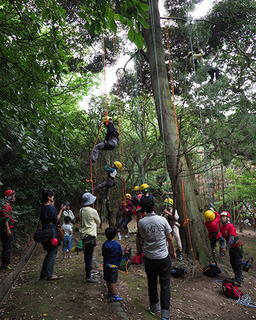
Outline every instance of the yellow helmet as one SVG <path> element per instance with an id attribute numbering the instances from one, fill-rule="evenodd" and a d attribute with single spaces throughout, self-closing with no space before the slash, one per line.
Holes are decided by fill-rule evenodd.
<path id="1" fill-rule="evenodd" d="M 149 186 L 149 185 L 145 183 L 146 184 L 142 184 L 140 187 L 141 192 L 142 191 L 150 187 Z"/>
<path id="2" fill-rule="evenodd" d="M 173 205 L 173 201 L 170 197 L 169 200 L 167 197 L 164 201 L 165 204 L 168 204 Z"/>
<path id="3" fill-rule="evenodd" d="M 134 189 L 134 191 L 139 191 L 140 189 L 140 187 L 139 186 L 135 186 Z"/>
<path id="4" fill-rule="evenodd" d="M 207 210 L 204 215 L 206 221 L 209 222 L 213 221 L 215 218 L 215 213 L 211 210 Z"/>
<path id="5" fill-rule="evenodd" d="M 124 196 L 126 196 L 127 199 L 127 197 L 132 198 L 131 194 L 128 193 Z"/>
<path id="6" fill-rule="evenodd" d="M 120 168 L 121 170 L 122 166 L 121 162 L 117 161 L 115 161 L 114 164 L 119 170 Z"/>
<path id="7" fill-rule="evenodd" d="M 108 121 L 112 121 L 112 118 L 107 116 L 106 115 L 103 119 L 103 123 L 104 123 Z"/>

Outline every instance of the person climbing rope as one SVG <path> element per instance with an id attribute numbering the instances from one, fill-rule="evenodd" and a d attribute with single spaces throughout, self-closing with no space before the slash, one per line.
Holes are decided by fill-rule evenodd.
<path id="1" fill-rule="evenodd" d="M 117 169 L 121 169 L 122 167 L 122 166 L 121 162 L 117 161 L 115 161 L 112 167 L 109 168 L 107 163 L 105 170 L 108 174 L 107 176 L 107 180 L 100 184 L 96 186 L 93 190 L 94 194 L 95 193 L 99 191 L 99 189 L 106 187 L 107 197 L 108 202 L 109 200 L 109 191 L 108 193 L 109 188 L 114 186 L 115 184 L 114 180 L 116 176 L 117 172 Z M 91 191 L 92 190 L 88 191 L 91 192 Z"/>
<path id="2" fill-rule="evenodd" d="M 226 247 L 221 250 L 222 253 L 224 253 L 228 250 L 229 250 L 230 260 L 231 265 L 234 272 L 235 277 L 234 281 L 237 286 L 241 286 L 241 285 L 243 281 L 244 277 L 242 272 L 243 268 L 242 258 L 243 254 L 242 244 L 237 235 L 236 230 L 233 224 L 230 223 L 231 217 L 230 213 L 226 211 L 222 211 L 220 215 L 221 220 L 222 224 L 220 228 L 220 231 L 222 235 L 226 241 Z"/>
<path id="3" fill-rule="evenodd" d="M 164 201 L 165 208 L 162 215 L 165 216 L 169 216 L 170 218 L 170 224 L 173 231 L 172 230 L 174 239 L 175 238 L 177 245 L 177 254 L 179 261 L 183 261 L 182 245 L 179 230 L 180 225 L 178 222 L 179 216 L 177 210 L 173 213 L 173 200 L 170 198 L 166 198 Z"/>
<path id="4" fill-rule="evenodd" d="M 101 150 L 113 150 L 116 146 L 119 140 L 119 134 L 116 127 L 115 126 L 112 121 L 112 117 L 105 116 L 103 120 L 104 125 L 107 127 L 107 132 L 103 142 L 98 143 L 94 148 L 92 153 L 89 158 L 84 164 L 89 166 L 92 162 L 92 166 L 97 159 L 100 151 Z"/>
<path id="5" fill-rule="evenodd" d="M 216 244 L 219 240 L 220 244 L 220 247 L 221 251 L 224 247 L 225 249 L 225 241 L 220 232 L 220 217 L 219 213 L 214 211 L 213 209 L 209 209 L 204 213 L 205 221 L 205 225 L 208 231 L 208 238 L 210 239 L 210 243 L 212 251 L 212 254 L 215 255 L 215 252 Z"/>
<path id="6" fill-rule="evenodd" d="M 192 55 L 192 51 L 191 51 L 188 53 L 189 63 L 190 68 L 194 69 L 194 65 L 195 63 L 195 70 L 197 70 L 200 66 L 200 64 L 202 64 L 204 53 L 202 49 L 198 50 L 195 50 L 193 53 L 193 58 Z M 194 63 L 193 62 L 194 59 Z"/>

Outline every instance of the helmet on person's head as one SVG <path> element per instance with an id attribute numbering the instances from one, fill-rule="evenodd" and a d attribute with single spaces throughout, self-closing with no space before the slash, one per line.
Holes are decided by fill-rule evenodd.
<path id="1" fill-rule="evenodd" d="M 16 192 L 13 190 L 6 190 L 4 194 L 4 195 L 6 198 L 6 199 L 10 200 L 15 194 Z"/>
<path id="2" fill-rule="evenodd" d="M 105 124 L 107 122 L 112 122 L 112 118 L 108 116 L 105 116 L 103 119 L 103 123 Z"/>
<path id="3" fill-rule="evenodd" d="M 168 204 L 173 205 L 173 200 L 171 198 L 167 198 L 164 200 L 164 204 Z"/>
<path id="4" fill-rule="evenodd" d="M 226 216 L 230 221 L 231 217 L 231 216 L 229 212 L 225 211 L 224 211 L 222 212 L 221 212 L 220 216 Z"/>
<path id="5" fill-rule="evenodd" d="M 206 221 L 209 222 L 213 221 L 215 218 L 215 213 L 211 210 L 207 210 L 204 215 Z"/>
<path id="6" fill-rule="evenodd" d="M 140 189 L 140 187 L 139 186 L 135 186 L 134 189 L 134 191 L 139 191 Z"/>
<path id="7" fill-rule="evenodd" d="M 149 185 L 145 183 L 141 185 L 140 188 L 141 191 L 146 191 L 147 189 L 148 187 L 149 189 Z"/>
<path id="8" fill-rule="evenodd" d="M 120 168 L 121 170 L 122 166 L 121 162 L 117 161 L 115 161 L 114 164 L 119 170 Z"/>
<path id="9" fill-rule="evenodd" d="M 128 197 L 131 198 L 132 198 L 131 194 L 128 193 L 124 196 L 126 196 L 127 199 Z"/>

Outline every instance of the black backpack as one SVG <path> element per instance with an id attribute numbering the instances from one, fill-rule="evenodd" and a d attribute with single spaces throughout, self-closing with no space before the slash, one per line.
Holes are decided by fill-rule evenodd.
<path id="1" fill-rule="evenodd" d="M 210 264 L 203 268 L 204 275 L 208 276 L 209 277 L 214 277 L 220 274 L 221 272 L 220 268 L 215 264 L 210 263 Z"/>
<path id="2" fill-rule="evenodd" d="M 182 279 L 186 273 L 187 274 L 186 270 L 185 268 L 177 267 L 172 267 L 171 271 L 171 275 L 177 278 L 181 277 Z"/>

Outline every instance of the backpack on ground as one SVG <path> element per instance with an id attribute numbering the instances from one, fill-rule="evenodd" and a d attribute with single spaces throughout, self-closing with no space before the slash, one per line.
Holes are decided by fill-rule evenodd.
<path id="1" fill-rule="evenodd" d="M 210 264 L 203 268 L 204 275 L 208 276 L 209 277 L 214 277 L 220 274 L 221 272 L 220 268 L 215 264 L 210 263 Z"/>
<path id="2" fill-rule="evenodd" d="M 222 281 L 222 289 L 225 295 L 229 298 L 235 299 L 239 299 L 243 294 L 242 293 L 235 283 L 234 281 L 226 280 L 226 279 Z"/>
<path id="3" fill-rule="evenodd" d="M 131 261 L 131 264 L 142 264 L 143 262 L 144 253 L 139 253 L 141 254 L 136 254 Z"/>
<path id="4" fill-rule="evenodd" d="M 243 271 L 244 271 L 248 272 L 251 267 L 252 269 L 253 264 L 252 266 L 253 262 L 253 258 L 251 257 L 245 262 L 243 262 Z"/>
<path id="5" fill-rule="evenodd" d="M 121 262 L 119 266 L 119 270 L 128 272 L 127 271 L 131 263 L 131 247 L 128 251 L 127 248 L 125 248 L 122 258 Z"/>
<path id="6" fill-rule="evenodd" d="M 186 270 L 185 268 L 177 267 L 172 267 L 171 270 L 171 275 L 177 278 L 183 278 L 185 274 L 187 274 Z"/>

